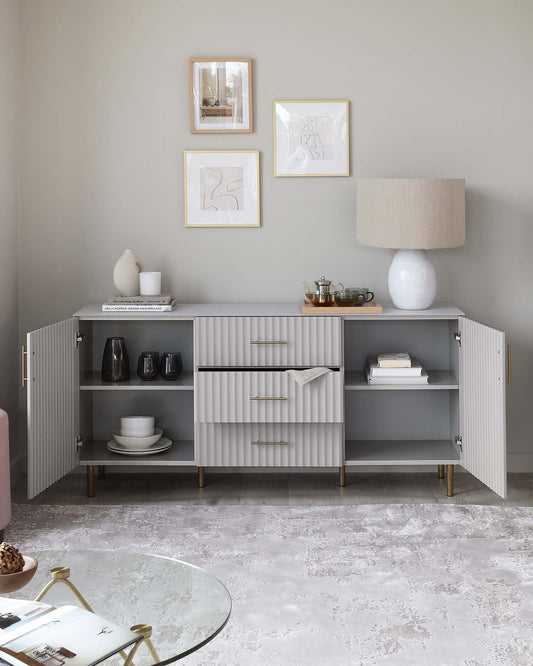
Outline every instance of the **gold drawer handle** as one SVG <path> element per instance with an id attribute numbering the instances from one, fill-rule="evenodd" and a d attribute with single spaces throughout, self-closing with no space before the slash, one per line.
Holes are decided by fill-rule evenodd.
<path id="1" fill-rule="evenodd" d="M 254 445 L 288 445 L 288 442 L 284 441 L 261 441 L 257 440 L 259 441 L 252 441 L 251 444 Z"/>
<path id="2" fill-rule="evenodd" d="M 255 396 L 248 398 L 252 401 L 285 401 L 289 399 L 286 397 L 267 397 Z"/>
<path id="3" fill-rule="evenodd" d="M 287 340 L 274 340 L 270 341 L 260 340 L 251 340 L 250 343 L 252 345 L 263 345 L 274 344 L 276 345 L 287 344 Z"/>

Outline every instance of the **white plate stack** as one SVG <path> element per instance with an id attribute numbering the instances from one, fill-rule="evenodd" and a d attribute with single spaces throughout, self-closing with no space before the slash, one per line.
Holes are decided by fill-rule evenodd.
<path id="1" fill-rule="evenodd" d="M 147 455 L 161 452 L 170 448 L 172 441 L 162 436 L 163 432 L 161 428 L 155 428 L 155 418 L 150 416 L 130 416 L 121 418 L 121 424 L 120 433 L 113 433 L 113 440 L 108 441 L 107 448 L 111 451 L 127 455 Z"/>

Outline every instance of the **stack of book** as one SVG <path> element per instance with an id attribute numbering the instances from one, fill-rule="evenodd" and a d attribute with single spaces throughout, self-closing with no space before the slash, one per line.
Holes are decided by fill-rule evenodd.
<path id="1" fill-rule="evenodd" d="M 111 312 L 109 311 L 126 312 L 169 312 L 174 310 L 176 306 L 176 302 L 170 294 L 163 294 L 156 296 L 114 296 L 102 305 L 102 311 Z"/>
<path id="2" fill-rule="evenodd" d="M 406 353 L 385 353 L 377 356 L 372 356 L 368 358 L 365 370 L 367 378 L 368 384 L 428 384 L 428 373 L 423 369 L 419 361 L 415 358 Z"/>

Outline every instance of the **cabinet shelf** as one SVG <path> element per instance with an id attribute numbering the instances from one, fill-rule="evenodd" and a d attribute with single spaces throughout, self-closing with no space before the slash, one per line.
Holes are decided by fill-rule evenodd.
<path id="1" fill-rule="evenodd" d="M 417 465 L 440 464 L 457 464 L 460 460 L 460 455 L 455 445 L 448 440 L 350 440 L 345 443 L 345 465 Z"/>
<path id="2" fill-rule="evenodd" d="M 117 383 L 102 381 L 100 372 L 94 371 L 83 376 L 80 382 L 80 390 L 89 391 L 177 391 L 193 391 L 194 387 L 194 375 L 192 371 L 183 371 L 177 380 L 168 381 L 160 377 L 152 381 L 144 381 L 132 372 L 131 379 L 127 381 Z"/>
<path id="3" fill-rule="evenodd" d="M 107 449 L 107 441 L 93 441 L 83 446 L 80 452 L 79 465 L 132 466 L 196 466 L 194 454 L 194 442 L 191 440 L 180 441 L 173 441 L 173 446 L 168 450 L 157 454 L 153 454 L 145 456 L 129 456 L 115 453 Z"/>
<path id="4" fill-rule="evenodd" d="M 369 384 L 364 371 L 347 371 L 345 374 L 345 390 L 368 390 L 372 391 L 381 390 L 455 390 L 459 388 L 458 381 L 450 371 L 428 371 L 428 384 L 407 383 L 403 384 Z"/>

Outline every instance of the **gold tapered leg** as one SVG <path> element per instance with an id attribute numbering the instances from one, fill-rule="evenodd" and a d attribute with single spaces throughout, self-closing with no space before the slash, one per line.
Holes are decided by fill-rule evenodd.
<path id="1" fill-rule="evenodd" d="M 198 467 L 198 486 L 199 488 L 203 488 L 205 486 L 205 482 L 204 467 Z"/>
<path id="2" fill-rule="evenodd" d="M 98 468 L 98 479 L 102 480 L 105 479 L 105 473 L 106 467 L 102 465 L 99 465 Z"/>
<path id="3" fill-rule="evenodd" d="M 454 497 L 454 465 L 446 465 L 447 485 L 447 497 Z"/>
<path id="4" fill-rule="evenodd" d="M 439 479 L 443 479 L 445 474 L 444 473 L 445 470 L 444 469 L 445 466 L 441 464 L 439 464 L 438 467 L 438 477 Z"/>
<path id="5" fill-rule="evenodd" d="M 90 497 L 94 497 L 94 465 L 91 465 L 87 466 L 87 496 Z"/>
<path id="6" fill-rule="evenodd" d="M 339 466 L 339 486 L 341 487 L 345 487 L 345 466 L 341 466 L 340 468 Z"/>

